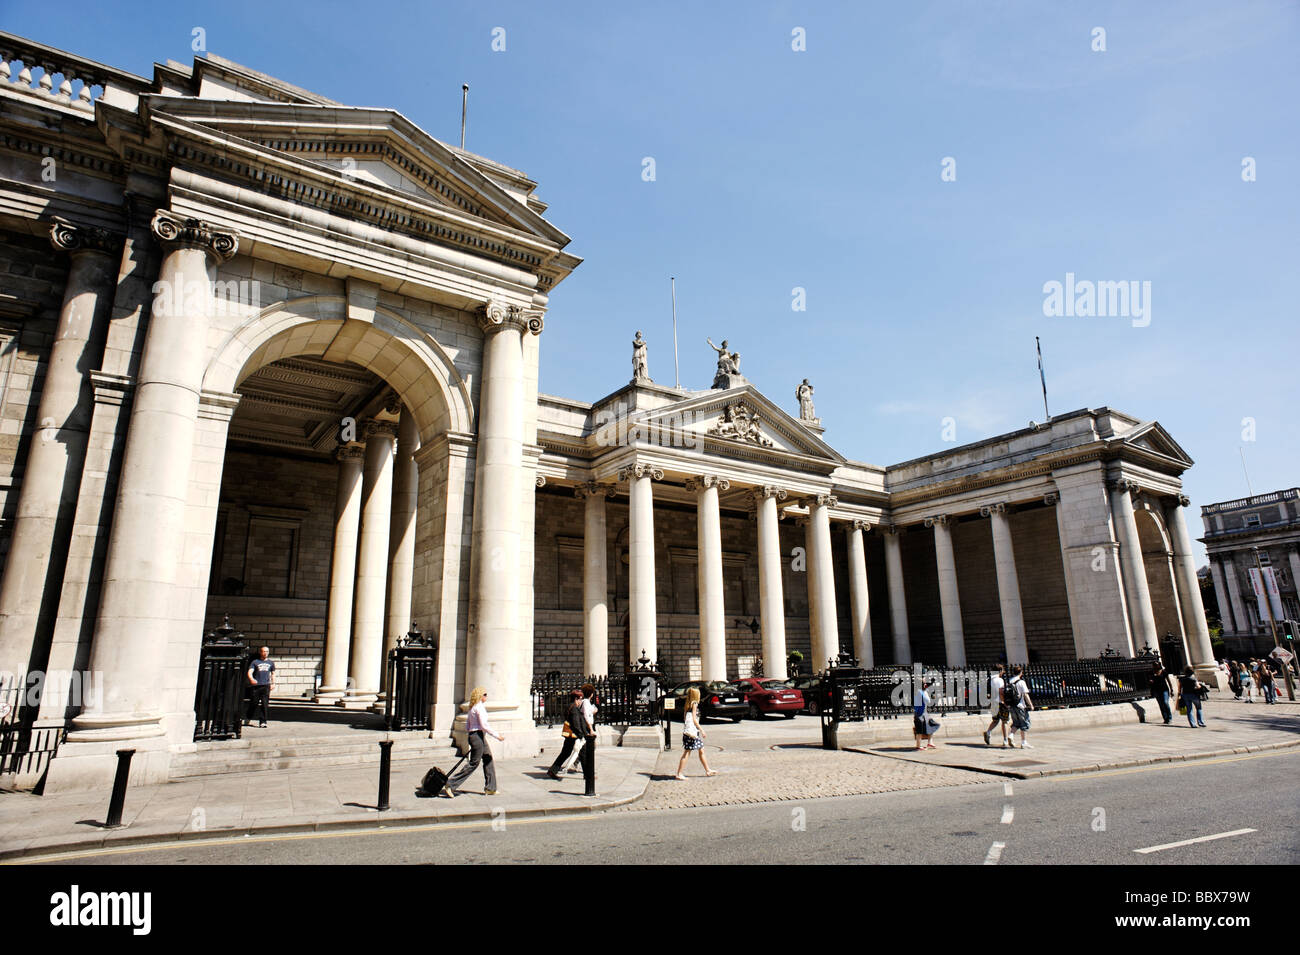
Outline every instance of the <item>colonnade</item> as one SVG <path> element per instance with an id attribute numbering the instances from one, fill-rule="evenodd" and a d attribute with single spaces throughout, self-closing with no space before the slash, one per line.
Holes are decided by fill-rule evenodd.
<path id="1" fill-rule="evenodd" d="M 360 423 L 364 441 L 351 441 L 337 448 L 338 474 L 335 527 L 322 681 L 315 701 L 351 705 L 375 704 L 384 687 L 386 653 L 410 627 L 418 467 L 413 458 L 420 444 L 413 414 L 392 395 L 385 410 L 390 417 L 372 417 Z"/>
<path id="2" fill-rule="evenodd" d="M 731 482 L 712 473 L 688 477 L 684 485 L 696 498 L 701 677 L 706 680 L 728 679 L 723 587 L 719 494 L 728 490 Z M 662 469 L 636 464 L 617 473 L 629 489 L 629 630 L 632 652 L 658 659 L 656 632 L 653 482 L 664 479 Z M 804 528 L 812 665 L 819 670 L 838 653 L 840 643 L 831 540 L 831 511 L 839 502 L 828 493 L 790 501 L 807 509 L 795 519 Z M 750 489 L 748 503 L 757 523 L 759 592 L 762 655 L 767 676 L 785 679 L 787 659 L 779 511 L 790 492 L 772 485 Z M 612 485 L 589 482 L 575 489 L 585 501 L 584 568 L 584 672 L 602 673 L 608 670 L 606 499 L 616 492 Z M 1212 659 L 1188 533 L 1181 509 L 1186 497 L 1172 500 L 1156 499 L 1170 542 L 1168 562 L 1191 661 L 1199 666 Z M 987 522 L 992 545 L 1006 660 L 1027 663 L 1029 649 L 1009 516 L 1008 501 L 979 506 L 978 515 Z M 1156 646 L 1156 629 L 1131 496 L 1138 491 L 1135 483 L 1112 483 L 1109 496 L 1120 541 L 1121 567 L 1135 647 Z M 946 663 L 951 666 L 967 665 L 960 590 L 952 535 L 956 514 L 940 513 L 921 519 L 933 535 Z M 875 665 L 864 535 L 873 525 L 863 518 L 837 519 L 846 534 L 849 580 L 851 641 L 855 657 L 867 668 Z M 912 656 L 899 525 L 881 524 L 895 664 L 911 664 Z M 1053 492 L 1042 499 L 1044 506 L 1055 506 L 1059 499 Z"/>

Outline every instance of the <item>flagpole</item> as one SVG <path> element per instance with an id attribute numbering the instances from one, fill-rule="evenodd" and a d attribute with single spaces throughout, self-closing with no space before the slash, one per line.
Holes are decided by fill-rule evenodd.
<path id="1" fill-rule="evenodd" d="M 670 277 L 672 296 L 673 339 L 674 347 L 675 387 L 680 389 L 680 380 L 678 360 L 677 325 L 675 291 L 675 277 Z"/>
<path id="2" fill-rule="evenodd" d="M 1036 347 L 1038 356 L 1038 366 L 1040 373 L 1045 416 L 1045 423 L 1050 421 L 1050 413 L 1048 409 L 1047 392 L 1045 380 L 1045 373 L 1039 337 L 1035 336 Z"/>

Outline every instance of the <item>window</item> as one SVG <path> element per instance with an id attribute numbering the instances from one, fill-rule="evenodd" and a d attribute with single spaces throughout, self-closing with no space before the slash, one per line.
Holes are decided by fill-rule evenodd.
<path id="1" fill-rule="evenodd" d="M 1264 567 L 1267 567 L 1271 566 L 1271 557 L 1267 551 L 1262 550 L 1258 552 L 1259 564 Z"/>
<path id="2" fill-rule="evenodd" d="M 1248 528 L 1261 526 L 1261 518 L 1259 514 L 1255 513 L 1256 514 L 1249 514 L 1245 516 L 1245 526 Z"/>

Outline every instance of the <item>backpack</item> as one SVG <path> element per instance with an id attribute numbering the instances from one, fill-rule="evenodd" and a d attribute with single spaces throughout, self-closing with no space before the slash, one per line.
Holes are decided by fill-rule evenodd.
<path id="1" fill-rule="evenodd" d="M 1019 685 L 1020 677 L 1007 680 L 1004 685 L 1004 691 L 1006 704 L 1009 708 L 1023 706 L 1023 699 Z"/>

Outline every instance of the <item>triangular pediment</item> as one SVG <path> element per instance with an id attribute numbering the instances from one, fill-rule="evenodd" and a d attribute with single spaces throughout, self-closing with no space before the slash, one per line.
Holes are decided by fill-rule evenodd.
<path id="1" fill-rule="evenodd" d="M 1137 425 L 1129 431 L 1119 436 L 1124 443 L 1130 446 L 1176 460 L 1185 467 L 1189 467 L 1194 463 L 1190 457 L 1158 422 L 1152 421 Z"/>
<path id="2" fill-rule="evenodd" d="M 385 193 L 402 196 L 419 204 L 523 234 L 563 248 L 570 239 L 541 216 L 545 206 L 531 194 L 536 184 L 517 171 L 442 143 L 393 110 L 349 107 L 328 103 L 242 101 L 156 95 L 149 97 L 148 111 L 153 121 L 179 137 L 209 134 L 255 148 L 266 156 L 318 171 L 342 186 L 360 186 L 380 200 Z"/>
<path id="3" fill-rule="evenodd" d="M 693 439 L 688 445 L 706 449 L 742 451 L 748 456 L 767 453 L 777 456 L 796 456 L 838 465 L 847 460 L 824 441 L 751 385 L 747 384 L 738 388 L 709 390 L 649 411 L 638 417 L 637 421 L 661 434 L 678 430 Z"/>

